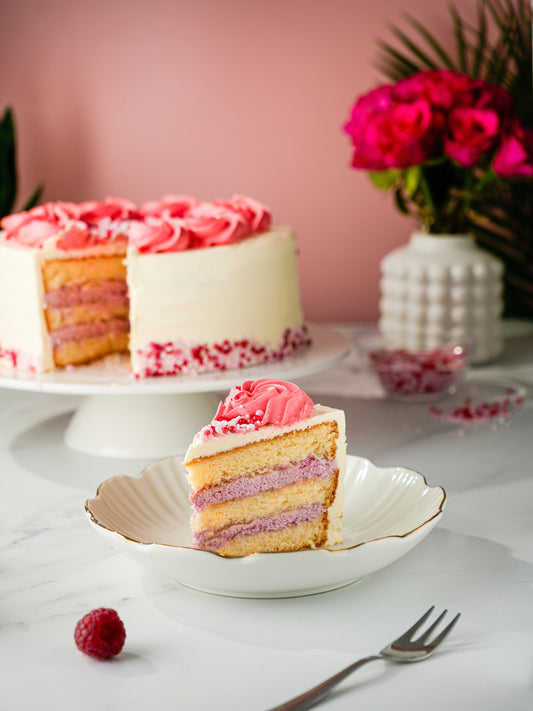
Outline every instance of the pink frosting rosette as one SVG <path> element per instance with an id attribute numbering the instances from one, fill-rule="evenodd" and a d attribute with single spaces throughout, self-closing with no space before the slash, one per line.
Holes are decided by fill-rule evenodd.
<path id="1" fill-rule="evenodd" d="M 24 246 L 35 248 L 41 248 L 45 242 L 67 226 L 73 218 L 73 213 L 70 209 L 76 207 L 68 203 L 55 203 L 49 202 L 29 210 L 4 217 L 0 223 L 1 227 L 6 233 L 5 238 L 16 242 Z"/>
<path id="2" fill-rule="evenodd" d="M 242 239 L 250 234 L 249 227 L 243 215 L 221 204 L 207 203 L 201 203 L 191 209 L 185 219 L 192 236 L 193 242 L 192 246 L 202 248 L 232 244 Z"/>
<path id="3" fill-rule="evenodd" d="M 97 225 L 104 220 L 109 221 L 123 221 L 135 218 L 139 216 L 139 212 L 135 204 L 127 199 L 109 197 L 102 201 L 96 200 L 83 202 L 78 205 L 78 219 L 90 225 Z"/>
<path id="4" fill-rule="evenodd" d="M 268 208 L 260 202 L 252 198 L 242 195 L 236 194 L 228 201 L 215 200 L 214 204 L 223 206 L 241 215 L 248 226 L 251 234 L 257 232 L 267 231 L 270 227 L 272 222 L 272 217 Z"/>
<path id="5" fill-rule="evenodd" d="M 200 204 L 199 200 L 193 197 L 186 195 L 165 195 L 161 200 L 155 201 L 149 201 L 140 205 L 140 213 L 145 217 L 150 216 L 167 218 L 182 218 L 194 207 Z"/>
<path id="6" fill-rule="evenodd" d="M 131 245 L 141 253 L 150 253 L 173 252 L 181 251 L 187 249 L 190 243 L 190 233 L 182 220 L 178 219 L 166 220 L 161 218 L 148 216 L 144 220 L 131 222 L 129 229 L 129 240 Z"/>
<path id="7" fill-rule="evenodd" d="M 270 425 L 280 426 L 289 425 L 309 417 L 314 413 L 315 407 L 313 401 L 298 387 L 294 383 L 273 379 L 262 379 L 255 381 L 245 381 L 242 386 L 235 386 L 224 401 L 220 403 L 214 419 L 220 421 L 228 421 L 240 418 L 251 421 L 258 427 Z"/>
<path id="8" fill-rule="evenodd" d="M 82 249 L 112 242 L 129 240 L 141 252 L 169 252 L 231 244 L 258 232 L 269 230 L 271 223 L 271 215 L 268 209 L 258 201 L 242 195 L 235 195 L 228 201 L 201 202 L 195 198 L 187 195 L 166 195 L 161 200 L 142 203 L 140 208 L 127 199 L 109 197 L 102 201 L 94 200 L 79 203 L 59 202 L 50 202 L 30 210 L 5 217 L 0 223 L 5 232 L 3 239 L 15 241 L 24 246 L 41 249 L 52 238 L 55 247 L 65 251 Z"/>
<path id="9" fill-rule="evenodd" d="M 133 202 L 120 198 L 107 197 L 104 201 L 95 200 L 82 202 L 76 205 L 72 205 L 72 219 L 66 226 L 56 243 L 57 248 L 66 251 L 81 249 L 117 240 L 126 240 L 127 227 L 130 220 L 138 216 L 138 210 Z"/>

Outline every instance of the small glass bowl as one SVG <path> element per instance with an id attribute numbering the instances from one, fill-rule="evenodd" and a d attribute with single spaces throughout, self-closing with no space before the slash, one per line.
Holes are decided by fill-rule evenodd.
<path id="1" fill-rule="evenodd" d="M 402 347 L 394 347 L 388 344 L 380 336 L 363 340 L 362 346 L 364 350 L 367 366 L 379 379 L 389 397 L 406 401 L 434 401 L 454 393 L 466 374 L 469 363 L 469 348 L 460 344 L 445 345 L 427 349 L 413 349 Z"/>

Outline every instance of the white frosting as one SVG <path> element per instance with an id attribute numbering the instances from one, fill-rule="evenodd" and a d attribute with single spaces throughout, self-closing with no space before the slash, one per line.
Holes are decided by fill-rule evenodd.
<path id="1" fill-rule="evenodd" d="M 287 229 L 279 228 L 231 245 L 162 254 L 140 254 L 130 247 L 127 257 L 131 318 L 130 346 L 134 368 L 137 349 L 147 348 L 152 342 L 163 343 L 177 338 L 186 343 L 210 343 L 247 337 L 277 347 L 284 330 L 302 323 L 296 255 L 295 236 Z"/>
<path id="2" fill-rule="evenodd" d="M 43 289 L 40 265 L 41 253 L 37 250 L 23 248 L 16 245 L 8 246 L 0 241 L 0 348 L 16 350 L 21 365 L 42 370 L 50 369 L 53 365 L 51 345 L 46 326 L 42 304 L 43 298 Z"/>

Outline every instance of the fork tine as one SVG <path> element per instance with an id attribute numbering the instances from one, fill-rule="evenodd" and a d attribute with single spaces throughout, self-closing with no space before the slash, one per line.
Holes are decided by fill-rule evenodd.
<path id="1" fill-rule="evenodd" d="M 439 616 L 435 622 L 431 624 L 431 625 L 418 639 L 417 637 L 416 643 L 420 644 L 424 644 L 431 634 L 436 629 L 447 613 L 446 608 Z"/>
<path id="2" fill-rule="evenodd" d="M 402 641 L 409 641 L 414 633 L 419 629 L 431 614 L 436 606 L 432 605 L 421 617 L 418 621 L 413 624 L 403 635 L 396 640 L 397 642 Z"/>
<path id="3" fill-rule="evenodd" d="M 459 612 L 453 619 L 447 627 L 431 642 L 431 647 L 435 648 L 442 643 L 443 640 L 447 637 L 454 627 L 458 621 L 461 615 Z"/>

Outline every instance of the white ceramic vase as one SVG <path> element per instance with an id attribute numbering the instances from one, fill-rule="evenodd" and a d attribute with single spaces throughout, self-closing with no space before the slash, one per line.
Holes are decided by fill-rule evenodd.
<path id="1" fill-rule="evenodd" d="M 496 358 L 503 349 L 501 329 L 503 266 L 500 260 L 478 247 L 472 237 L 460 235 L 433 235 L 414 233 L 407 245 L 391 252 L 381 260 L 381 293 L 379 329 L 385 338 L 397 346 L 418 350 L 455 343 L 468 343 L 472 348 L 472 363 L 481 363 Z"/>

